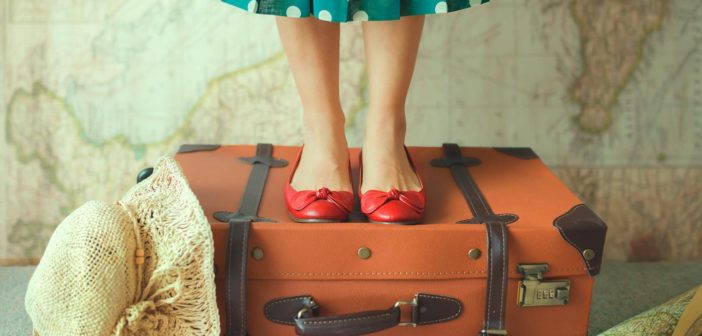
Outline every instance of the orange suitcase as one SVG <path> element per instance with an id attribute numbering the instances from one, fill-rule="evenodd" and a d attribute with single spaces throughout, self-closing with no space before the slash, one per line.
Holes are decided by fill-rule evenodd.
<path id="1" fill-rule="evenodd" d="M 594 278 L 600 268 L 607 226 L 543 164 L 529 148 L 461 148 L 450 143 L 440 147 L 409 147 L 409 151 L 426 188 L 427 202 L 423 224 L 409 226 L 368 223 L 356 212 L 349 223 L 296 224 L 287 215 L 282 192 L 299 147 L 261 145 L 253 146 L 183 145 L 176 156 L 213 227 L 215 246 L 215 266 L 218 303 L 224 335 L 274 336 L 283 335 L 406 335 L 586 335 Z M 352 167 L 356 179 L 358 149 L 351 149 Z"/>

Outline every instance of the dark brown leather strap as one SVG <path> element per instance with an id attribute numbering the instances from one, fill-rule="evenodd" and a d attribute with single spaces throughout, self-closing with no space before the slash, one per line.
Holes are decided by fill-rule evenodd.
<path id="1" fill-rule="evenodd" d="M 244 192 L 241 199 L 237 212 L 225 211 L 219 211 L 214 213 L 213 217 L 222 222 L 230 222 L 231 220 L 244 221 L 248 220 L 256 222 L 275 222 L 274 219 L 258 217 L 258 210 L 267 179 L 270 168 L 281 167 L 285 167 L 288 163 L 286 160 L 273 158 L 272 153 L 274 147 L 270 144 L 258 144 L 256 147 L 256 156 L 239 158 L 240 161 L 248 163 L 252 165 Z"/>
<path id="2" fill-rule="evenodd" d="M 473 214 L 472 218 L 459 221 L 456 223 L 475 224 L 484 224 L 486 228 L 488 258 L 488 265 L 487 288 L 484 323 L 479 335 L 483 336 L 490 335 L 506 335 L 505 324 L 505 313 L 508 263 L 507 224 L 518 220 L 518 216 L 511 214 L 495 214 L 466 167 L 480 165 L 480 160 L 462 155 L 460 147 L 456 144 L 443 144 L 445 157 L 435 159 L 431 161 L 432 166 L 449 168 L 456 183 L 462 192 Z"/>
<path id="3" fill-rule="evenodd" d="M 227 336 L 243 336 L 247 335 L 246 294 L 246 274 L 248 254 L 248 241 L 251 221 L 229 221 L 229 234 L 227 246 L 227 265 L 225 295 L 226 300 Z"/>
<path id="4" fill-rule="evenodd" d="M 487 232 L 488 261 L 488 275 L 487 279 L 488 287 L 485 312 L 484 327 L 480 334 L 481 336 L 494 335 L 506 335 L 504 322 L 505 318 L 505 305 L 506 299 L 508 256 L 507 257 L 508 245 L 506 225 L 499 222 L 491 222 L 485 224 Z"/>
<path id="5" fill-rule="evenodd" d="M 273 146 L 270 144 L 258 144 L 256 148 L 256 156 L 252 157 L 239 158 L 239 160 L 253 165 L 237 212 L 223 211 L 215 212 L 214 217 L 218 220 L 229 223 L 229 227 L 227 247 L 227 267 L 225 284 L 227 336 L 247 336 L 246 313 L 246 286 L 249 232 L 253 221 L 275 221 L 271 219 L 258 217 L 258 210 L 270 167 L 285 167 L 288 161 L 272 158 Z"/>
<path id="6" fill-rule="evenodd" d="M 457 223 L 468 224 L 481 224 L 489 222 L 503 222 L 507 224 L 515 221 L 519 218 L 513 214 L 495 214 L 474 180 L 466 168 L 469 167 L 480 165 L 481 161 L 476 158 L 463 156 L 460 147 L 456 144 L 443 144 L 443 149 L 446 157 L 436 158 L 431 161 L 431 166 L 438 167 L 449 168 L 453 178 L 463 195 L 472 212 L 474 217 L 467 219 L 458 221 Z"/>
<path id="7" fill-rule="evenodd" d="M 327 317 L 317 317 L 318 309 L 317 303 L 308 295 L 282 298 L 270 301 L 264 306 L 264 314 L 269 321 L 280 324 L 295 325 L 299 335 L 358 335 L 370 333 L 401 325 L 418 326 L 446 322 L 457 318 L 462 312 L 462 305 L 460 301 L 450 297 L 420 293 L 415 296 L 414 300 L 407 302 L 399 302 L 387 310 L 382 310 Z M 403 304 L 411 306 L 411 321 L 402 323 L 400 308 Z"/>

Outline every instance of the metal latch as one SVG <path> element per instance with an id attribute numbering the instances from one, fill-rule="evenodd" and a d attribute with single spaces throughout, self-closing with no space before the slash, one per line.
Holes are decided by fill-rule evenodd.
<path id="1" fill-rule="evenodd" d="M 548 264 L 542 264 L 521 264 L 517 267 L 519 272 L 524 274 L 524 278 L 519 282 L 518 295 L 518 305 L 522 307 L 543 306 L 564 305 L 568 303 L 570 290 L 570 280 L 553 280 L 543 281 L 543 274 L 548 271 Z"/>

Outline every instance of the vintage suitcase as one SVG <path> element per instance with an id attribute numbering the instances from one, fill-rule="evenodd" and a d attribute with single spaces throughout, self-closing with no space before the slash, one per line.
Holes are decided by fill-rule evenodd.
<path id="1" fill-rule="evenodd" d="M 212 225 L 215 242 L 215 261 L 218 301 L 224 334 L 257 336 L 304 335 L 491 335 L 586 335 L 594 277 L 599 272 L 607 226 L 543 164 L 529 148 L 461 148 L 450 143 L 437 148 L 413 147 L 408 148 L 426 187 L 427 205 L 423 224 L 410 226 L 367 223 L 356 213 L 348 223 L 300 224 L 288 218 L 283 197 L 283 187 L 290 174 L 298 148 L 260 144 L 256 146 L 183 145 L 176 156 Z M 351 149 L 352 167 L 356 179 L 358 149 Z"/>

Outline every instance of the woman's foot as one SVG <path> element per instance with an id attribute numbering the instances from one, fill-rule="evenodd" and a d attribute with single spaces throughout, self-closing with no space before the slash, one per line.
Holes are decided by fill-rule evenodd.
<path id="1" fill-rule="evenodd" d="M 361 155 L 361 177 L 359 191 L 360 196 L 361 210 L 371 222 L 405 224 L 414 224 L 419 222 L 423 216 L 425 204 L 425 194 L 421 180 L 412 164 L 409 155 L 404 145 L 404 134 L 405 130 L 404 117 L 399 123 L 391 117 L 398 114 L 384 114 L 385 118 L 376 122 L 369 122 L 365 141 Z M 376 112 L 373 116 L 383 116 Z"/>
<path id="2" fill-rule="evenodd" d="M 325 187 L 331 190 L 346 191 L 353 192 L 349 167 L 349 160 L 348 149 L 344 131 L 344 119 L 343 112 L 339 111 L 338 113 L 318 114 L 308 112 L 304 115 L 317 115 L 313 120 L 305 120 L 304 135 L 304 150 L 301 155 L 299 163 L 291 182 L 291 186 L 297 190 L 315 190 Z"/>
<path id="3" fill-rule="evenodd" d="M 343 131 L 343 114 L 339 110 L 340 120 L 327 120 L 318 116 L 314 121 L 305 121 L 305 145 L 301 148 L 292 171 L 289 182 L 285 187 L 285 199 L 288 211 L 293 220 L 300 222 L 333 222 L 346 221 L 353 208 L 354 200 L 353 190 L 351 184 L 350 167 L 345 137 Z M 322 124 L 315 124 L 323 119 L 327 121 Z"/>
<path id="4" fill-rule="evenodd" d="M 363 178 L 360 193 L 364 193 L 369 190 L 386 190 L 395 189 L 405 191 L 420 191 L 421 183 L 409 161 L 404 148 L 405 127 L 404 121 L 398 122 L 387 120 L 374 122 L 368 122 L 362 153 L 363 167 Z M 387 116 L 392 116 L 392 114 L 375 113 L 374 115 Z"/>

